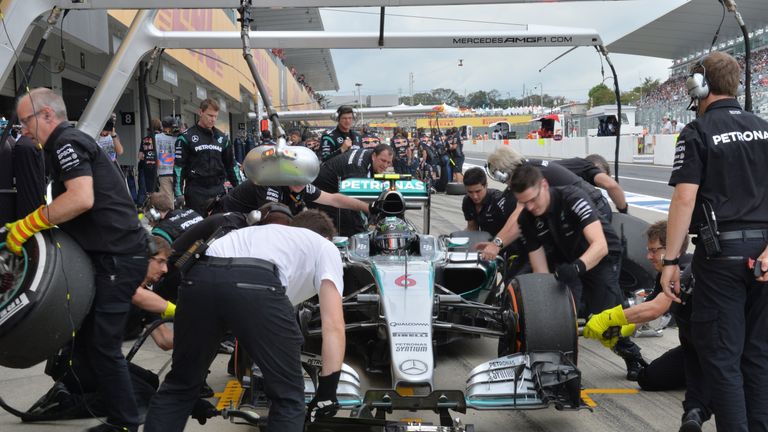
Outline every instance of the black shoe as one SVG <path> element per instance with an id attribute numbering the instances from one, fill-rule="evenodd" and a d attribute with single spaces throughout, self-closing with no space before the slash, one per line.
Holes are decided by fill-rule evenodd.
<path id="1" fill-rule="evenodd" d="M 648 366 L 647 362 L 641 357 L 637 358 L 624 358 L 627 370 L 626 379 L 630 381 L 638 381 L 638 377 L 640 373 L 644 368 Z"/>
<path id="2" fill-rule="evenodd" d="M 627 369 L 626 379 L 632 381 L 637 381 L 640 371 L 649 365 L 642 357 L 640 347 L 638 346 L 628 338 L 620 338 L 619 341 L 614 348 L 614 352 L 624 359 Z"/>
<path id="3" fill-rule="evenodd" d="M 702 432 L 702 425 L 704 421 L 701 409 L 697 408 L 694 408 L 684 414 L 682 418 L 682 423 L 679 432 Z"/>
<path id="4" fill-rule="evenodd" d="M 26 412 L 22 414 L 21 419 L 24 422 L 59 420 L 74 419 L 79 418 L 83 410 L 81 404 L 82 398 L 78 395 L 73 395 L 69 392 L 64 384 L 56 382 L 52 388 L 42 397 Z"/>
<path id="5" fill-rule="evenodd" d="M 203 387 L 202 385 L 199 397 L 202 399 L 205 399 L 210 398 L 214 396 L 214 392 L 212 388 L 206 383 L 208 382 L 204 382 Z"/>

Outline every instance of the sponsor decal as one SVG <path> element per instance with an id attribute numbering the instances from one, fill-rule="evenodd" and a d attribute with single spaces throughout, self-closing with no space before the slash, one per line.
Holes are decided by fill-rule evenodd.
<path id="1" fill-rule="evenodd" d="M 429 346 L 425 343 L 395 343 L 395 352 L 427 352 Z"/>
<path id="2" fill-rule="evenodd" d="M 411 359 L 403 362 L 398 366 L 401 372 L 407 375 L 420 375 L 425 373 L 428 371 L 428 367 L 426 363 L 421 360 Z"/>
<path id="3" fill-rule="evenodd" d="M 515 380 L 515 375 L 513 368 L 507 368 L 505 369 L 493 370 L 489 372 L 489 381 Z"/>
<path id="4" fill-rule="evenodd" d="M 425 322 L 395 322 L 393 321 L 389 323 L 390 327 L 394 327 L 392 328 L 399 327 L 429 327 L 430 324 Z"/>
<path id="5" fill-rule="evenodd" d="M 191 137 L 191 141 L 196 143 L 197 142 L 198 142 L 200 138 L 196 135 L 192 135 Z"/>
<path id="6" fill-rule="evenodd" d="M 205 144 L 203 145 L 195 146 L 194 149 L 197 152 L 208 150 L 222 152 L 222 148 L 216 145 L 210 144 Z"/>
<path id="7" fill-rule="evenodd" d="M 391 337 L 429 337 L 429 333 L 425 332 L 393 332 Z"/>
<path id="8" fill-rule="evenodd" d="M 453 38 L 453 45 L 498 45 L 502 44 L 507 45 L 544 44 L 553 43 L 573 43 L 573 36 L 524 36 L 522 37 L 475 37 Z"/>
<path id="9" fill-rule="evenodd" d="M 15 299 L 3 309 L 0 312 L 0 325 L 1 325 L 10 318 L 21 310 L 26 306 L 30 304 L 30 302 L 26 294 L 22 294 Z"/>

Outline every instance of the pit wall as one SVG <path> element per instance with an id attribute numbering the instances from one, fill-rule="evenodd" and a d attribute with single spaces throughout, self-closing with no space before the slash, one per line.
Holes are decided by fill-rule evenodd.
<path id="1" fill-rule="evenodd" d="M 464 140 L 464 151 L 490 154 L 498 147 L 506 145 L 516 150 L 527 157 L 538 158 L 558 158 L 581 157 L 596 153 L 602 155 L 608 161 L 613 162 L 615 158 L 615 137 L 577 137 L 573 138 L 564 138 L 558 142 L 552 139 L 481 140 Z M 628 163 L 642 163 L 662 165 L 672 165 L 677 135 L 648 135 L 644 138 L 635 136 L 621 136 L 619 162 Z"/>

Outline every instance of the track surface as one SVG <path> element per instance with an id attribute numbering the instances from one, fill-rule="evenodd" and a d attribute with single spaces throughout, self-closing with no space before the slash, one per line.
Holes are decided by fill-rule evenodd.
<path id="1" fill-rule="evenodd" d="M 594 411 L 562 412 L 551 409 L 528 411 L 470 411 L 464 418 L 464 423 L 474 424 L 477 431 L 542 431 L 637 432 L 677 430 L 682 412 L 683 391 L 661 392 L 637 392 L 639 386 L 624 379 L 625 369 L 621 359 L 594 341 L 581 339 L 579 358 L 583 386 L 596 404 Z M 439 349 L 436 374 L 436 388 L 459 389 L 464 390 L 466 376 L 474 366 L 495 357 L 497 340 L 489 339 L 464 340 Z M 43 372 L 43 365 L 26 370 L 0 369 L 0 395 L 15 406 L 26 409 L 50 387 L 51 381 Z M 464 227 L 459 196 L 436 195 L 433 200 L 432 217 L 432 234 L 448 233 Z M 13 432 L 50 430 L 59 432 L 80 431 L 86 427 L 96 424 L 96 420 L 63 421 L 40 424 L 23 424 L 10 414 L 0 411 L 0 431 Z M 653 359 L 678 344 L 676 331 L 668 328 L 660 338 L 636 338 L 647 360 Z M 150 341 L 138 354 L 136 363 L 155 371 L 160 370 L 171 355 L 158 350 Z M 669 168 L 623 166 L 621 176 L 667 181 Z M 231 378 L 225 373 L 227 356 L 219 355 L 212 366 L 208 382 L 219 393 Z M 190 431 L 232 431 L 255 430 L 233 425 L 222 419 L 211 419 L 205 427 L 192 420 L 186 428 Z M 632 192 L 652 194 L 656 185 L 672 190 L 666 186 L 646 181 L 637 183 L 637 188 L 627 179 L 621 182 Z M 380 387 L 387 384 L 382 376 L 363 377 L 363 385 Z M 660 213 L 638 209 L 632 213 L 649 221 L 659 219 Z M 421 417 L 428 421 L 436 420 L 435 416 L 403 412 L 401 417 Z M 360 371 L 360 359 L 349 355 L 347 362 Z M 422 219 L 416 211 L 408 217 L 419 225 Z M 714 423 L 705 426 L 705 431 L 714 431 Z M 499 183 L 491 187 L 503 188 Z"/>

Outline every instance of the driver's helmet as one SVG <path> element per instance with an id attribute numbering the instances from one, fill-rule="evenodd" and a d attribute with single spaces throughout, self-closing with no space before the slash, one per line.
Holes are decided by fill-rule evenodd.
<path id="1" fill-rule="evenodd" d="M 416 235 L 408 224 L 404 220 L 397 217 L 386 217 L 378 223 L 374 236 L 374 245 L 383 253 L 395 253 L 399 251 L 406 250 L 416 238 Z"/>

